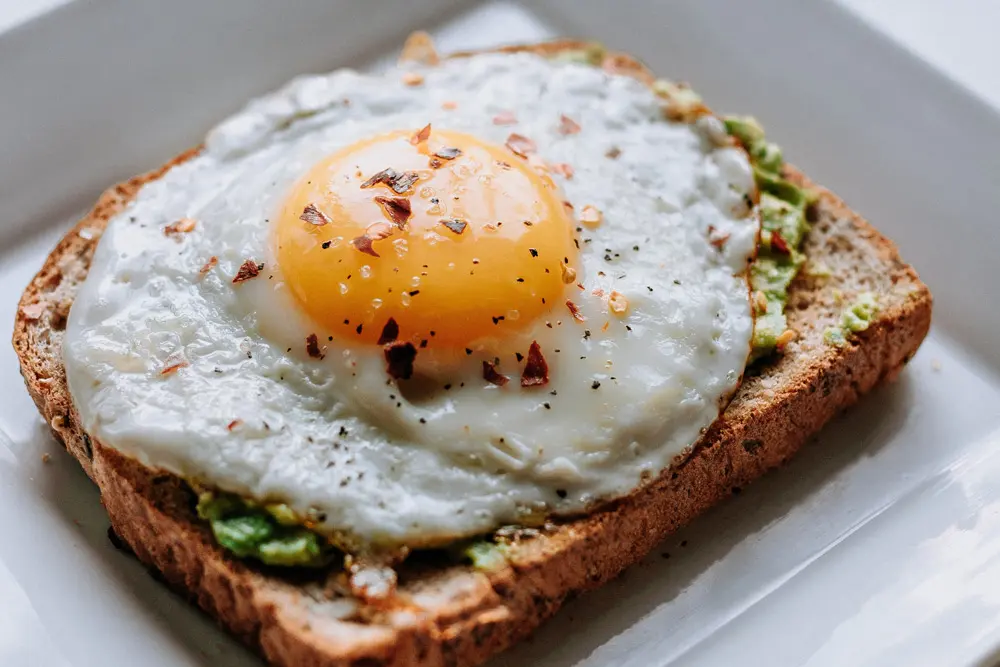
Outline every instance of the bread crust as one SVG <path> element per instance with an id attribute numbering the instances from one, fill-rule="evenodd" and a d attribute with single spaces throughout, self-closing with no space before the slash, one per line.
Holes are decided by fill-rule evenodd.
<path id="1" fill-rule="evenodd" d="M 22 295 L 12 339 L 28 391 L 53 432 L 97 484 L 114 530 L 143 562 L 273 664 L 291 667 L 472 666 L 528 635 L 569 598 L 612 579 L 678 528 L 794 454 L 823 424 L 875 386 L 894 377 L 917 349 L 931 325 L 931 295 L 913 270 L 900 259 L 895 247 L 831 192 L 818 188 L 791 166 L 785 176 L 820 193 L 814 230 L 806 240 L 810 257 L 844 257 L 863 271 L 885 303 L 870 327 L 841 348 L 822 342 L 822 328 L 839 314 L 835 287 L 802 275 L 790 290 L 789 324 L 801 334 L 780 360 L 743 384 L 733 401 L 687 457 L 642 489 L 592 515 L 553 526 L 538 537 L 513 544 L 507 565 L 486 573 L 455 564 L 406 562 L 400 570 L 399 605 L 389 610 L 368 608 L 345 593 L 337 571 L 303 580 L 227 556 L 193 512 L 194 498 L 184 483 L 176 477 L 148 469 L 85 434 L 69 394 L 61 354 L 62 333 L 75 291 L 86 275 L 101 229 L 149 182 L 198 153 L 196 147 L 160 168 L 108 189 L 93 208 L 58 244 Z M 654 77 L 633 58 L 615 53 L 614 67 L 648 82 Z M 584 42 L 563 41 L 504 50 L 528 50 L 545 54 L 586 47 Z"/>

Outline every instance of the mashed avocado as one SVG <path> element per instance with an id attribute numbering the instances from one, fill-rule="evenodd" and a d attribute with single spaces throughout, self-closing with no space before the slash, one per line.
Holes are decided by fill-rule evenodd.
<path id="1" fill-rule="evenodd" d="M 875 293 L 865 292 L 859 295 L 854 302 L 845 307 L 842 311 L 840 321 L 838 326 L 827 328 L 824 332 L 824 340 L 832 345 L 845 345 L 851 334 L 867 330 L 879 309 Z"/>
<path id="2" fill-rule="evenodd" d="M 462 560 L 469 561 L 474 569 L 481 571 L 490 571 L 498 569 L 506 565 L 507 559 L 503 545 L 499 545 L 489 541 L 481 540 L 470 544 L 462 550 L 460 556 Z"/>
<path id="3" fill-rule="evenodd" d="M 208 522 L 219 545 L 238 558 L 252 558 L 270 566 L 315 568 L 328 565 L 338 552 L 325 538 L 301 525 L 302 521 L 286 504 L 259 504 L 232 494 L 206 491 L 198 494 L 197 515 Z M 461 541 L 448 549 L 456 562 L 468 562 L 475 570 L 488 571 L 498 569 L 507 563 L 506 545 L 486 539 Z"/>
<path id="4" fill-rule="evenodd" d="M 788 328 L 784 312 L 787 303 L 788 289 L 806 259 L 800 250 L 801 242 L 809 228 L 806 218 L 806 209 L 813 201 L 811 193 L 782 178 L 783 157 L 780 147 L 766 140 L 763 129 L 752 117 L 729 117 L 725 119 L 726 130 L 746 148 L 754 168 L 755 179 L 760 190 L 760 208 L 762 227 L 757 259 L 751 270 L 751 286 L 756 317 L 752 346 L 751 362 L 775 352 L 779 336 Z"/>
<path id="5" fill-rule="evenodd" d="M 239 558 L 254 558 L 267 565 L 282 566 L 317 567 L 327 564 L 335 553 L 322 537 L 300 525 L 301 521 L 287 506 L 280 504 L 259 505 L 231 494 L 204 492 L 199 495 L 197 510 L 199 517 L 208 521 L 218 544 Z"/>

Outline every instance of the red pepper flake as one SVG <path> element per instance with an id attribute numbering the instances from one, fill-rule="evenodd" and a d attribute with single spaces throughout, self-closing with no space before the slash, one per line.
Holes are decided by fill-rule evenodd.
<path id="1" fill-rule="evenodd" d="M 578 306 L 571 300 L 567 300 L 566 304 L 572 316 L 576 321 L 580 322 L 584 322 L 588 319 L 580 311 Z"/>
<path id="2" fill-rule="evenodd" d="M 507 125 L 516 124 L 518 121 L 514 112 L 509 110 L 503 110 L 493 117 L 493 124 L 498 125 Z"/>
<path id="3" fill-rule="evenodd" d="M 218 264 L 218 260 L 217 256 L 211 256 L 205 264 L 201 268 L 199 271 L 199 276 L 205 276 Z"/>
<path id="4" fill-rule="evenodd" d="M 708 239 L 710 244 L 720 250 L 722 250 L 725 244 L 731 236 L 727 233 L 718 233 L 714 225 L 709 225 L 707 229 L 708 233 Z"/>
<path id="5" fill-rule="evenodd" d="M 466 228 L 468 224 L 466 221 L 456 218 L 449 219 L 442 219 L 438 222 L 443 225 L 456 234 L 462 234 Z"/>
<path id="6" fill-rule="evenodd" d="M 537 148 L 536 144 L 530 139 L 522 135 L 515 133 L 511 133 L 507 139 L 505 144 L 507 148 L 520 157 L 525 158 L 536 152 Z"/>
<path id="7" fill-rule="evenodd" d="M 378 184 L 388 184 L 398 177 L 398 173 L 392 168 L 386 168 L 371 177 L 361 184 L 360 188 L 364 189 L 372 187 Z"/>
<path id="8" fill-rule="evenodd" d="M 172 355 L 166 360 L 164 368 L 160 372 L 160 376 L 168 376 L 180 369 L 189 366 L 189 362 L 179 355 Z"/>
<path id="9" fill-rule="evenodd" d="M 416 172 L 410 171 L 398 175 L 392 179 L 389 185 L 394 192 L 401 195 L 409 192 L 414 184 L 418 180 L 419 176 Z"/>
<path id="10" fill-rule="evenodd" d="M 525 366 L 522 373 L 521 382 L 521 387 L 543 386 L 547 384 L 549 380 L 548 371 L 548 366 L 542 354 L 537 341 L 533 341 L 530 345 Z"/>
<path id="11" fill-rule="evenodd" d="M 386 217 L 400 229 L 405 229 L 407 223 L 412 213 L 411 204 L 408 199 L 400 197 L 393 197 L 377 196 L 373 199 L 381 208 Z"/>
<path id="12" fill-rule="evenodd" d="M 300 216 L 300 219 L 315 226 L 322 226 L 331 223 L 332 221 L 327 215 L 317 208 L 314 204 L 310 203 L 304 208 L 303 212 Z"/>
<path id="13" fill-rule="evenodd" d="M 435 156 L 445 160 L 452 160 L 462 155 L 462 151 L 458 148 L 454 147 L 443 147 L 434 152 Z"/>
<path id="14" fill-rule="evenodd" d="M 399 334 L 399 328 L 397 323 L 391 316 L 384 326 L 377 343 L 379 345 L 385 345 L 396 341 Z"/>
<path id="15" fill-rule="evenodd" d="M 363 235 L 356 237 L 351 241 L 352 245 L 360 252 L 376 257 L 380 257 L 373 247 L 373 242 L 387 238 L 393 234 L 393 227 L 387 223 L 380 222 L 372 224 L 368 227 Z"/>
<path id="16" fill-rule="evenodd" d="M 232 280 L 232 284 L 237 284 L 256 277 L 264 267 L 264 263 L 258 263 L 252 259 L 246 259 L 239 268 L 237 273 Z"/>
<path id="17" fill-rule="evenodd" d="M 427 141 L 429 139 L 431 132 L 431 124 L 429 123 L 412 136 L 410 140 L 410 143 L 415 146 Z"/>
<path id="18" fill-rule="evenodd" d="M 196 221 L 193 219 L 188 217 L 184 217 L 166 226 L 163 231 L 165 236 L 173 236 L 193 231 L 196 226 Z"/>
<path id="19" fill-rule="evenodd" d="M 379 172 L 361 184 L 361 189 L 366 189 L 374 186 L 378 184 L 384 184 L 388 186 L 397 194 L 406 194 L 412 187 L 414 183 L 418 180 L 419 176 L 416 172 L 411 171 L 399 173 L 390 167 Z"/>
<path id="20" fill-rule="evenodd" d="M 509 381 L 510 378 L 498 372 L 494 363 L 485 360 L 482 362 L 483 372 L 483 379 L 492 384 L 499 386 L 505 386 Z"/>
<path id="21" fill-rule="evenodd" d="M 29 321 L 36 321 L 40 319 L 45 310 L 45 305 L 42 303 L 34 303 L 21 307 L 20 310 L 21 314 Z"/>
<path id="22" fill-rule="evenodd" d="M 410 342 L 403 342 L 397 341 L 384 346 L 384 353 L 387 364 L 387 372 L 392 378 L 399 379 L 408 379 L 412 376 L 413 370 L 413 363 L 417 353 L 416 347 Z"/>
<path id="23" fill-rule="evenodd" d="M 781 254 L 787 255 L 791 253 L 790 247 L 778 231 L 773 231 L 771 235 L 771 247 L 777 252 Z"/>
<path id="24" fill-rule="evenodd" d="M 572 179 L 574 175 L 575 171 L 571 165 L 567 163 L 556 163 L 549 166 L 552 172 L 562 175 L 568 179 Z"/>
<path id="25" fill-rule="evenodd" d="M 227 426 L 227 431 L 232 431 L 244 423 L 241 419 L 233 419 Z"/>
<path id="26" fill-rule="evenodd" d="M 323 359 L 325 356 L 320 349 L 317 335 L 314 332 L 306 337 L 306 350 L 308 355 L 312 358 L 319 359 Z"/>
<path id="27" fill-rule="evenodd" d="M 453 110 L 457 108 L 458 104 L 457 102 L 448 100 L 443 102 L 441 106 L 442 110 Z"/>
<path id="28" fill-rule="evenodd" d="M 372 240 L 368 235 L 362 235 L 352 239 L 351 243 L 360 252 L 376 257 L 380 257 L 380 255 L 373 249 Z"/>
<path id="29" fill-rule="evenodd" d="M 560 119 L 559 132 L 564 135 L 569 135 L 579 133 L 581 130 L 581 126 L 575 121 L 565 115 L 561 115 Z"/>

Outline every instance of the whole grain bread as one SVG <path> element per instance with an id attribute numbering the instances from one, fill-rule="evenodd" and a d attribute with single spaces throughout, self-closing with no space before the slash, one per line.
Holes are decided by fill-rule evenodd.
<path id="1" fill-rule="evenodd" d="M 833 194 L 818 187 L 791 166 L 785 176 L 820 193 L 815 219 L 803 246 L 811 262 L 826 265 L 823 272 L 802 271 L 790 290 L 788 325 L 799 334 L 779 359 L 745 380 L 732 402 L 687 458 L 632 495 L 583 518 L 549 525 L 540 535 L 512 543 L 506 563 L 486 572 L 433 555 L 411 558 L 400 567 L 397 603 L 387 607 L 369 606 L 349 596 L 338 570 L 291 574 L 233 558 L 216 545 L 209 530 L 194 512 L 195 497 L 179 478 L 143 467 L 84 433 L 68 391 L 61 354 L 63 332 L 74 295 L 85 278 L 102 229 L 144 184 L 197 153 L 195 148 L 154 171 L 107 190 L 93 209 L 62 239 L 24 292 L 16 319 L 13 341 L 27 388 L 55 435 L 98 485 L 114 530 L 144 563 L 273 663 L 290 667 L 359 667 L 475 665 L 529 634 L 570 597 L 612 579 L 676 529 L 794 454 L 824 423 L 880 383 L 893 378 L 914 353 L 931 325 L 931 295 L 912 268 L 901 261 L 895 247 Z M 844 302 L 862 292 L 875 292 L 881 308 L 870 327 L 839 348 L 824 341 L 824 329 L 838 323 Z M 610 56 L 616 69 L 651 82 L 651 75 L 637 62 L 621 54 Z M 549 54 L 587 46 L 567 41 L 521 48 Z"/>

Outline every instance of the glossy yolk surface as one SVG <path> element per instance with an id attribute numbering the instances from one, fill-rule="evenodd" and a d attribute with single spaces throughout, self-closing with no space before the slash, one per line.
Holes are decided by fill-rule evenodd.
<path id="1" fill-rule="evenodd" d="M 427 340 L 429 345 L 459 348 L 486 336 L 503 337 L 562 302 L 564 266 L 577 265 L 572 222 L 552 178 L 506 147 L 490 144 L 468 134 L 425 129 L 396 132 L 364 139 L 320 161 L 295 185 L 285 202 L 275 227 L 276 256 L 288 285 L 304 311 L 329 334 L 345 340 L 376 342 L 390 316 L 398 324 L 400 340 Z"/>

